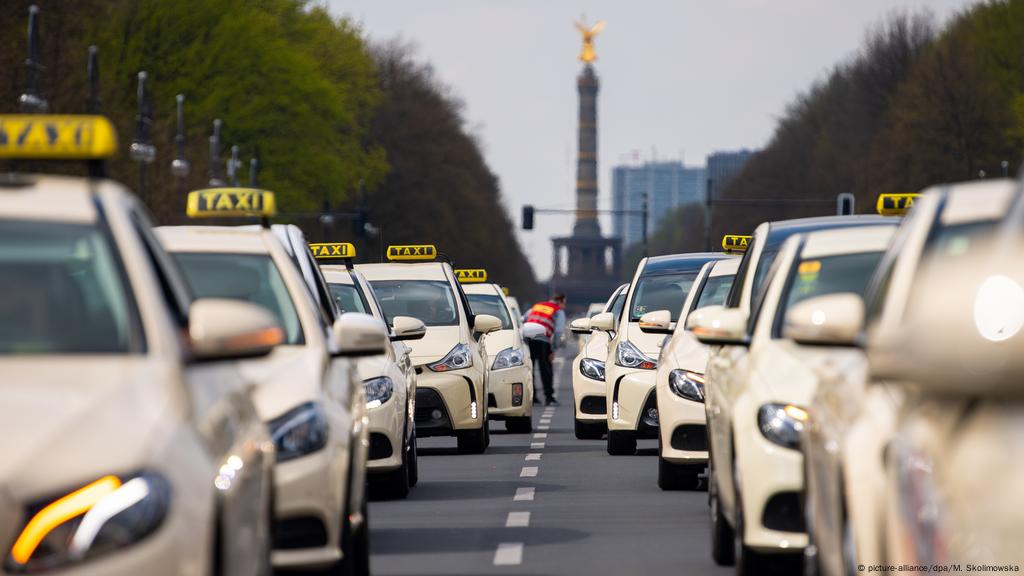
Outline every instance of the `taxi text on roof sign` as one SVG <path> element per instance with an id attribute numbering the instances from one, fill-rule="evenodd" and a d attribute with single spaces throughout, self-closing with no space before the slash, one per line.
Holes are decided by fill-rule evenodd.
<path id="1" fill-rule="evenodd" d="M 487 281 L 487 273 L 485 269 L 456 269 L 455 273 L 457 280 L 461 283 L 482 283 Z"/>
<path id="2" fill-rule="evenodd" d="M 435 245 L 394 245 L 388 246 L 387 253 L 387 259 L 391 261 L 428 261 L 436 259 L 437 251 Z"/>
<path id="3" fill-rule="evenodd" d="M 356 257 L 356 250 L 353 244 L 349 243 L 310 243 L 309 246 L 313 256 L 317 259 L 351 259 Z"/>
<path id="4" fill-rule="evenodd" d="M 745 252 L 752 237 L 748 235 L 724 235 L 722 242 L 722 247 L 725 252 L 730 253 L 736 253 Z"/>
<path id="5" fill-rule="evenodd" d="M 912 207 L 915 201 L 920 195 L 919 193 L 900 193 L 896 194 L 880 194 L 877 201 L 876 207 L 878 214 L 885 216 L 897 216 L 902 215 Z"/>
<path id="6" fill-rule="evenodd" d="M 212 188 L 193 191 L 188 194 L 186 212 L 189 217 L 263 216 L 268 217 L 276 214 L 276 206 L 274 194 L 270 191 L 248 188 Z"/>
<path id="7" fill-rule="evenodd" d="M 96 160 L 113 156 L 117 150 L 117 136 L 112 123 L 102 116 L 88 115 L 0 115 L 0 158 L 23 159 Z"/>

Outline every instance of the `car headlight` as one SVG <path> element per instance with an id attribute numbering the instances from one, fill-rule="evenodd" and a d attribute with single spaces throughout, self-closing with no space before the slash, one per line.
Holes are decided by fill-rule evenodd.
<path id="1" fill-rule="evenodd" d="M 392 396 L 394 387 L 391 379 L 385 376 L 370 379 L 363 382 L 368 408 L 374 408 L 380 406 L 389 400 Z"/>
<path id="2" fill-rule="evenodd" d="M 705 403 L 705 396 L 704 391 L 705 379 L 702 374 L 684 370 L 677 369 L 670 371 L 668 380 L 670 390 L 682 398 L 696 402 Z"/>
<path id="3" fill-rule="evenodd" d="M 42 572 L 71 564 L 134 544 L 155 531 L 167 515 L 171 494 L 170 483 L 158 473 L 144 472 L 124 479 L 113 475 L 106 476 L 57 498 L 35 503 L 27 507 L 27 520 L 7 556 L 5 569 L 10 572 Z"/>
<path id="4" fill-rule="evenodd" d="M 770 441 L 781 446 L 795 450 L 799 449 L 800 437 L 808 418 L 808 413 L 802 408 L 789 404 L 772 403 L 764 405 L 758 410 L 758 423 L 761 433 Z"/>
<path id="5" fill-rule="evenodd" d="M 426 366 L 434 372 L 445 372 L 453 370 L 465 369 L 471 367 L 473 362 L 470 348 L 465 344 L 459 343 L 443 358 L 439 361 Z"/>
<path id="6" fill-rule="evenodd" d="M 605 381 L 605 363 L 599 360 L 588 358 L 583 358 L 580 362 L 579 370 L 582 375 L 588 378 L 601 381 Z"/>
<path id="7" fill-rule="evenodd" d="M 657 361 L 648 357 L 639 350 L 635 345 L 628 341 L 621 341 L 616 348 L 616 364 L 625 367 L 652 370 L 657 368 Z"/>
<path id="8" fill-rule="evenodd" d="M 516 349 L 512 348 L 508 348 L 501 351 L 496 355 L 491 368 L 493 370 L 505 369 L 523 365 L 524 361 L 523 352 L 522 348 Z"/>
<path id="9" fill-rule="evenodd" d="M 307 403 L 291 410 L 268 423 L 270 434 L 277 451 L 277 461 L 282 462 L 310 454 L 326 446 L 328 435 L 328 423 L 322 407 L 314 403 Z"/>

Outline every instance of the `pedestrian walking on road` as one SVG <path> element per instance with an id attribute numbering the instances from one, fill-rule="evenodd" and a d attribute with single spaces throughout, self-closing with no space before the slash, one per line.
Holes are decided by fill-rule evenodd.
<path id="1" fill-rule="evenodd" d="M 534 362 L 539 368 L 547 405 L 557 404 L 554 394 L 553 385 L 553 362 L 556 350 L 562 346 L 561 336 L 566 324 L 564 309 L 565 303 L 565 294 L 555 293 L 551 300 L 536 303 L 525 316 L 524 321 L 529 322 L 534 322 L 544 327 L 544 333 L 528 340 L 531 355 Z M 534 401 L 539 403 L 535 393 Z"/>

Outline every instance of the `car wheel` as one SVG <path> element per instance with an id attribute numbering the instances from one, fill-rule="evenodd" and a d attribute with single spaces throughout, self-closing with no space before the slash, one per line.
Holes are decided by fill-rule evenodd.
<path id="1" fill-rule="evenodd" d="M 760 558 L 755 558 L 755 554 L 750 548 L 746 546 L 743 540 L 745 527 L 742 502 L 738 487 L 737 485 L 734 498 L 734 516 L 735 520 L 733 534 L 733 554 L 737 576 L 751 576 L 756 573 Z"/>
<path id="2" fill-rule="evenodd" d="M 370 480 L 370 485 L 373 490 L 375 497 L 388 500 L 403 499 L 407 497 L 409 493 L 410 484 L 409 479 L 409 461 L 407 451 L 403 450 L 402 462 L 399 468 L 372 476 Z"/>
<path id="3" fill-rule="evenodd" d="M 345 518 L 343 534 L 343 552 L 344 556 L 340 565 L 340 573 L 346 576 L 369 576 L 370 572 L 369 533 L 369 522 L 368 509 L 365 499 L 361 507 L 363 522 L 358 530 L 353 530 L 347 517 Z"/>
<path id="4" fill-rule="evenodd" d="M 666 491 L 689 490 L 696 490 L 700 488 L 700 480 L 699 475 L 704 470 L 704 465 L 675 464 L 659 456 L 658 461 L 658 484 L 659 488 Z"/>
<path id="5" fill-rule="evenodd" d="M 485 422 L 479 429 L 473 430 L 459 431 L 457 434 L 457 440 L 458 452 L 461 454 L 480 454 L 486 451 L 489 437 L 487 423 Z"/>
<path id="6" fill-rule="evenodd" d="M 411 488 L 418 483 L 418 466 L 417 443 L 415 432 L 411 436 L 409 448 L 407 453 L 407 457 L 409 462 L 409 484 Z"/>
<path id="7" fill-rule="evenodd" d="M 718 495 L 718 489 L 712 469 L 709 473 L 709 497 L 711 517 L 711 551 L 713 560 L 720 566 L 730 566 L 734 564 L 734 539 L 733 530 L 724 516 Z"/>
<path id="8" fill-rule="evenodd" d="M 532 432 L 532 418 L 527 416 L 523 417 L 508 417 L 505 422 L 506 430 L 511 433 L 519 434 L 523 434 Z"/>
<path id="9" fill-rule="evenodd" d="M 595 423 L 583 422 L 579 420 L 574 420 L 574 426 L 575 438 L 583 440 L 598 440 L 602 438 L 605 432 L 605 425 L 602 423 Z"/>
<path id="10" fill-rule="evenodd" d="M 630 431 L 610 431 L 608 432 L 607 445 L 607 451 L 609 455 L 633 455 L 636 451 L 637 442 L 634 434 Z"/>

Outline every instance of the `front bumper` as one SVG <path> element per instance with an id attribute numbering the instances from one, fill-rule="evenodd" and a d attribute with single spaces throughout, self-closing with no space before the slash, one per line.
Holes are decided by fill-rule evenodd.
<path id="1" fill-rule="evenodd" d="M 309 455 L 277 464 L 275 468 L 275 530 L 272 563 L 275 568 L 315 568 L 326 567 L 341 560 L 342 555 L 339 547 L 342 517 L 344 513 L 346 493 L 347 455 L 339 456 L 332 452 L 330 443 L 326 448 Z"/>
<path id="2" fill-rule="evenodd" d="M 418 367 L 415 419 L 417 437 L 434 436 L 451 436 L 458 430 L 470 430 L 482 428 L 487 408 L 481 373 L 470 369 L 440 373 L 433 372 L 424 367 Z M 437 412 L 441 412 L 441 417 L 436 417 Z"/>
<path id="3" fill-rule="evenodd" d="M 803 489 L 803 458 L 800 452 L 776 445 L 765 438 L 754 425 L 736 436 L 736 456 L 739 469 L 740 494 L 744 512 L 745 544 L 758 551 L 767 552 L 800 551 L 808 544 L 800 502 L 801 493 Z"/>
<path id="4" fill-rule="evenodd" d="M 656 371 L 650 370 L 630 371 L 617 366 L 610 370 L 606 369 L 606 393 L 610 399 L 607 419 L 609 431 L 635 431 L 640 438 L 656 438 L 659 425 L 656 417 L 651 419 L 649 412 L 653 409 L 657 414 L 656 397 L 654 393 Z"/>
<path id="5" fill-rule="evenodd" d="M 572 382 L 575 410 L 575 419 L 581 422 L 599 422 L 604 423 L 607 419 L 606 382 L 592 379 L 585 376 L 580 372 L 580 365 L 581 357 L 577 356 L 572 365 Z"/>
<path id="6" fill-rule="evenodd" d="M 492 370 L 489 375 L 488 392 L 488 413 L 491 418 L 500 419 L 506 417 L 527 417 L 532 416 L 532 404 L 534 393 L 532 379 L 532 373 L 528 366 L 523 365 L 499 370 Z M 513 394 L 513 387 L 517 384 L 522 386 L 522 394 L 517 396 Z"/>
<path id="7" fill-rule="evenodd" d="M 672 392 L 666 381 L 658 383 L 656 391 L 659 420 L 660 452 L 661 457 L 670 462 L 678 464 L 700 464 L 708 462 L 708 448 L 705 404 L 685 399 Z"/>
<path id="8" fill-rule="evenodd" d="M 400 402 L 398 396 L 394 395 L 384 404 L 368 410 L 369 420 L 369 450 L 367 468 L 370 474 L 389 471 L 399 468 L 402 463 L 402 451 L 405 445 L 404 439 L 407 428 L 407 410 L 404 402 Z"/>

